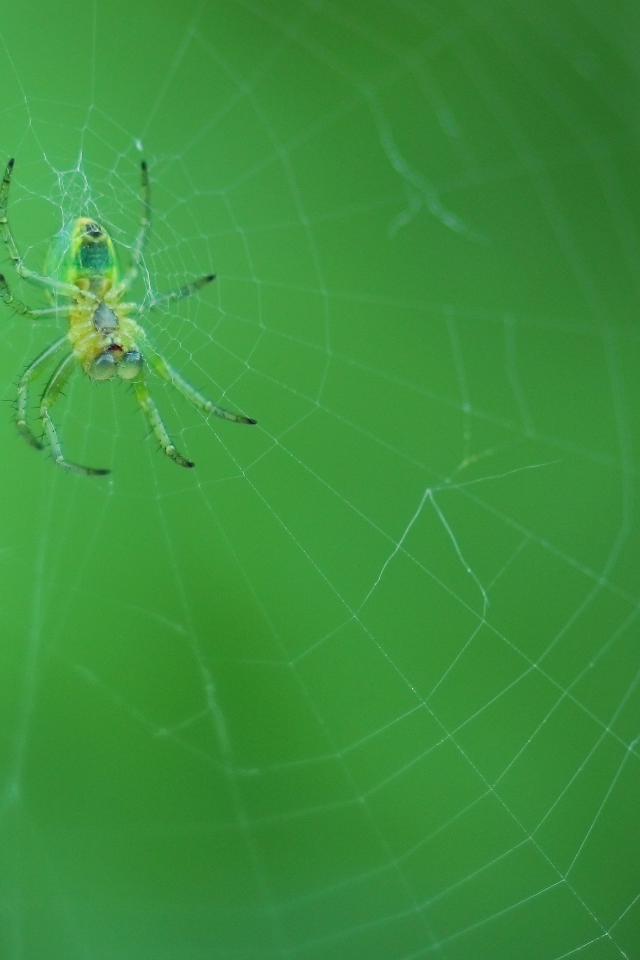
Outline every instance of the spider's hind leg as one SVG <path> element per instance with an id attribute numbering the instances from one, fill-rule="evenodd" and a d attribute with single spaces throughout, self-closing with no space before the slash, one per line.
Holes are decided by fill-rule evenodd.
<path id="1" fill-rule="evenodd" d="M 0 274 L 0 297 L 6 305 L 13 309 L 19 314 L 31 320 L 38 320 L 42 318 L 59 316 L 70 313 L 71 306 L 57 306 L 33 309 L 14 297 L 3 274 Z"/>
<path id="2" fill-rule="evenodd" d="M 15 160 L 11 158 L 7 163 L 2 181 L 0 185 L 0 241 L 6 245 L 9 256 L 12 261 L 17 272 L 23 279 L 68 297 L 77 297 L 77 289 L 74 285 L 37 274 L 25 266 L 8 223 L 8 201 L 13 169 Z M 17 306 L 15 300 L 13 305 Z"/>
<path id="3" fill-rule="evenodd" d="M 152 309 L 166 303 L 185 298 L 192 295 L 216 279 L 216 274 L 208 274 L 195 280 L 176 290 L 155 296 L 148 306 L 148 309 Z"/>
<path id="4" fill-rule="evenodd" d="M 137 276 L 142 260 L 143 253 L 148 237 L 151 224 L 151 214 L 150 187 L 148 167 L 146 160 L 141 160 L 141 188 L 142 212 L 140 228 L 131 250 L 131 262 L 125 274 L 122 284 L 123 291 L 128 290 Z"/>

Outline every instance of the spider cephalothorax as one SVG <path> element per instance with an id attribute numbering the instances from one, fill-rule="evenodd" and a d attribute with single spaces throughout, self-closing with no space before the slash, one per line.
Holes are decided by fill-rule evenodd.
<path id="1" fill-rule="evenodd" d="M 47 290 L 55 303 L 52 307 L 33 310 L 13 297 L 4 276 L 0 273 L 0 297 L 20 314 L 31 319 L 66 315 L 69 330 L 32 362 L 20 379 L 17 400 L 17 423 L 19 431 L 32 446 L 43 450 L 44 444 L 32 431 L 27 422 L 29 384 L 43 372 L 55 355 L 65 354 L 48 381 L 41 399 L 39 415 L 54 461 L 66 469 L 88 475 L 103 475 L 110 471 L 81 466 L 64 459 L 50 411 L 77 363 L 92 380 L 101 381 L 117 377 L 132 382 L 136 397 L 162 450 L 182 467 L 194 467 L 193 463 L 179 454 L 170 438 L 147 386 L 145 377 L 147 365 L 186 397 L 201 412 L 245 424 L 255 424 L 255 420 L 220 408 L 193 387 L 151 347 L 143 329 L 133 318 L 144 310 L 141 305 L 123 300 L 137 275 L 150 225 L 149 177 L 146 162 L 141 163 L 143 211 L 142 224 L 132 249 L 131 264 L 122 278 L 113 241 L 105 227 L 92 218 L 80 217 L 61 233 L 48 258 L 51 276 L 38 275 L 24 266 L 9 227 L 7 217 L 8 196 L 14 162 L 12 158 L 7 165 L 0 190 L 0 233 L 19 276 Z M 144 309 L 152 309 L 162 303 L 187 297 L 215 279 L 215 274 L 208 274 L 177 290 L 154 298 Z"/>

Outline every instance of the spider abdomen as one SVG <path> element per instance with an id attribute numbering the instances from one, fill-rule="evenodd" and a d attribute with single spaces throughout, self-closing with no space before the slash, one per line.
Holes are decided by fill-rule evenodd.
<path id="1" fill-rule="evenodd" d="M 82 272 L 88 271 L 95 274 L 101 274 L 108 270 L 112 265 L 113 259 L 112 253 L 107 242 L 103 241 L 101 242 L 84 242 L 79 246 L 77 254 L 77 261 L 78 269 Z"/>

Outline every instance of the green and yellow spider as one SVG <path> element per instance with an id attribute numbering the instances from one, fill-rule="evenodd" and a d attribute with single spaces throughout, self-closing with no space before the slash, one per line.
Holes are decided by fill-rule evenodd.
<path id="1" fill-rule="evenodd" d="M 150 226 L 151 207 L 148 169 L 145 160 L 141 164 L 142 221 L 131 255 L 131 262 L 122 279 L 113 242 L 106 229 L 92 218 L 79 217 L 63 230 L 51 249 L 45 268 L 49 275 L 40 275 L 25 267 L 14 240 L 7 219 L 8 198 L 14 161 L 9 159 L 0 190 L 0 236 L 20 277 L 46 290 L 54 306 L 34 310 L 14 298 L 4 276 L 0 273 L 0 297 L 18 313 L 30 319 L 64 316 L 68 318 L 68 332 L 53 343 L 30 364 L 19 381 L 17 397 L 17 429 L 32 447 L 43 450 L 45 445 L 32 431 L 27 422 L 29 385 L 44 372 L 53 357 L 65 354 L 48 380 L 40 401 L 39 416 L 54 462 L 67 470 L 90 476 L 106 475 L 109 470 L 82 466 L 69 461 L 64 456 L 50 411 L 77 364 L 95 381 L 108 380 L 115 376 L 132 382 L 135 396 L 163 452 L 181 467 L 191 468 L 195 465 L 176 450 L 147 386 L 145 376 L 147 365 L 204 414 L 212 414 L 238 423 L 255 424 L 256 420 L 219 408 L 192 386 L 150 345 L 144 330 L 133 317 L 148 309 L 191 295 L 215 279 L 215 274 L 208 274 L 172 292 L 157 296 L 145 305 L 123 301 L 137 275 Z M 139 347 L 142 341 L 146 343 L 144 356 Z"/>

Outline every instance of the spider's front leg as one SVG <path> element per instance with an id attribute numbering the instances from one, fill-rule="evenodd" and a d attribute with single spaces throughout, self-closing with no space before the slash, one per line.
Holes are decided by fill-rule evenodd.
<path id="1" fill-rule="evenodd" d="M 216 405 L 203 394 L 195 388 L 159 354 L 147 345 L 148 362 L 161 378 L 178 390 L 195 408 L 205 415 L 214 415 L 230 421 L 248 425 L 255 425 L 257 420 L 235 413 Z"/>
<path id="2" fill-rule="evenodd" d="M 86 467 L 69 461 L 64 458 L 57 432 L 49 411 L 59 397 L 73 370 L 76 359 L 73 353 L 69 353 L 62 361 L 53 374 L 48 383 L 42 396 L 40 407 L 40 417 L 43 423 L 52 456 L 56 464 L 71 472 L 79 473 L 86 476 L 101 476 L 111 473 L 108 469 Z"/>
<path id="3" fill-rule="evenodd" d="M 18 386 L 16 406 L 17 406 L 17 417 L 16 421 L 18 430 L 25 440 L 37 450 L 43 450 L 43 445 L 40 439 L 36 437 L 30 428 L 27 421 L 29 390 L 29 385 L 41 375 L 49 362 L 67 341 L 67 337 L 63 336 L 53 343 L 44 351 L 27 367 L 20 380 Z"/>
<path id="4" fill-rule="evenodd" d="M 136 398 L 143 412 L 151 430 L 158 441 L 163 452 L 181 467 L 192 468 L 196 465 L 182 456 L 176 449 L 163 422 L 157 407 L 144 380 L 134 380 L 133 385 Z"/>
<path id="5" fill-rule="evenodd" d="M 215 405 L 207 398 L 193 387 L 157 353 L 147 344 L 147 359 L 150 366 L 167 382 L 173 386 L 200 411 L 205 414 L 214 414 L 225 419 L 244 424 L 256 424 L 255 420 L 242 415 L 233 413 Z M 182 456 L 176 449 L 161 418 L 160 414 L 146 383 L 142 377 L 133 381 L 136 398 L 142 409 L 152 432 L 158 441 L 163 452 L 179 465 L 186 468 L 192 468 L 195 464 Z"/>

